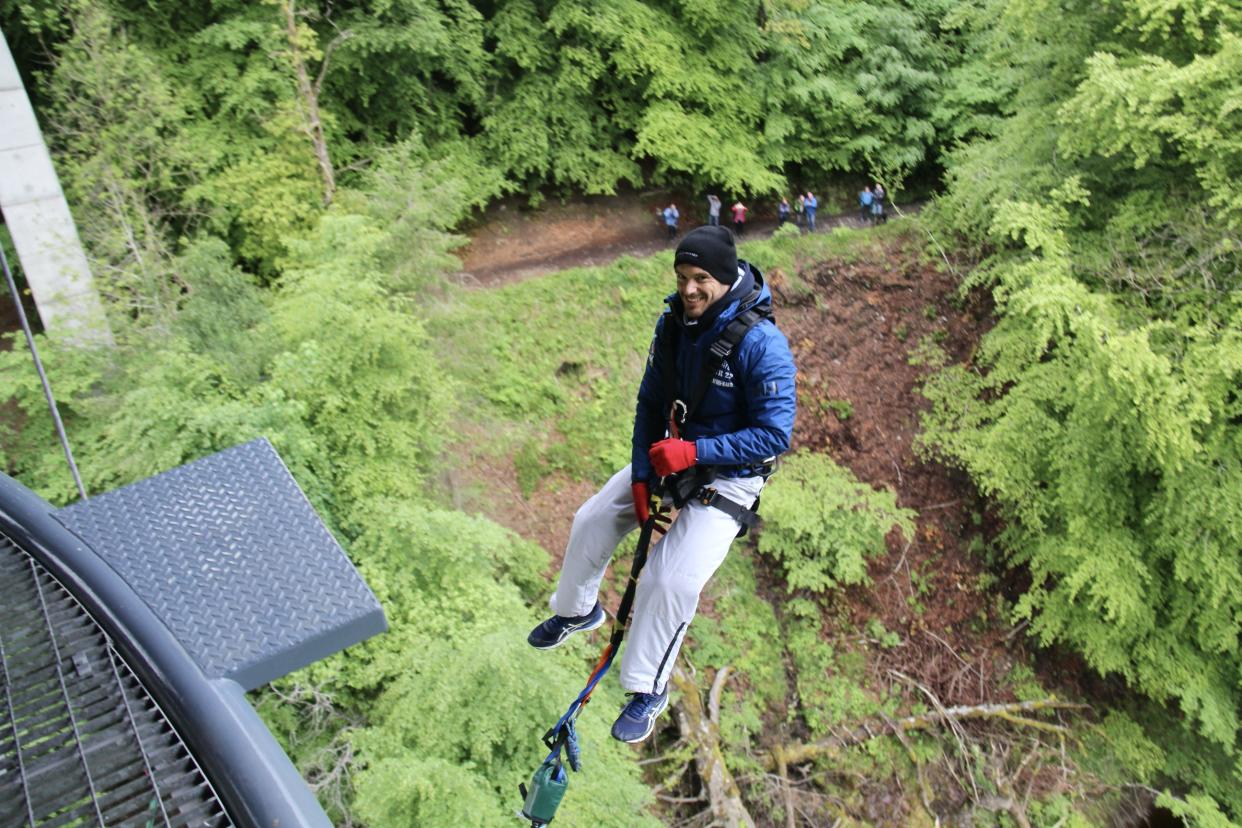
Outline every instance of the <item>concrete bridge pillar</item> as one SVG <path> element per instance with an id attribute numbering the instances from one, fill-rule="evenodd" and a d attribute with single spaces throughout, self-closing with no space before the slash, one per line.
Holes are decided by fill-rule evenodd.
<path id="1" fill-rule="evenodd" d="M 86 345 L 111 345 L 113 340 L 80 240 L 32 107 L 5 38 L 0 31 L 0 206 L 46 332 Z"/>

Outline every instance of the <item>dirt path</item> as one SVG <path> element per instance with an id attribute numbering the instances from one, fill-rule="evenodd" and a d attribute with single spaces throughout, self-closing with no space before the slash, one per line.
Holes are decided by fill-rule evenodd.
<path id="1" fill-rule="evenodd" d="M 684 232 L 705 222 L 706 214 L 681 193 L 658 192 L 610 197 L 582 198 L 531 212 L 507 203 L 494 209 L 468 233 L 471 242 L 458 254 L 464 259 L 459 281 L 466 286 L 493 287 L 573 267 L 600 266 L 624 256 L 644 257 L 674 247 Z M 741 240 L 769 237 L 778 225 L 774 209 L 754 209 Z M 657 212 L 672 201 L 681 211 L 680 234 L 670 241 Z M 837 226 L 861 226 L 857 215 L 852 213 L 817 217 L 817 231 Z"/>

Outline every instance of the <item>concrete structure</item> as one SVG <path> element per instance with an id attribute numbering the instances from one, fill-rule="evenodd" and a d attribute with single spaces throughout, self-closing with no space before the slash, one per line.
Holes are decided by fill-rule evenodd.
<path id="1" fill-rule="evenodd" d="M 84 344 L 112 344 L 111 333 L 77 231 L 31 105 L 6 40 L 0 32 L 0 208 L 15 245 L 27 281 L 32 291 L 45 331 Z"/>

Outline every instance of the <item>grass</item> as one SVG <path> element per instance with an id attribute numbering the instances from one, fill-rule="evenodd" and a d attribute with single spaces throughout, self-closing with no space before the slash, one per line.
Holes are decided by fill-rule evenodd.
<path id="1" fill-rule="evenodd" d="M 471 423 L 470 435 L 482 434 L 473 449 L 494 456 L 515 455 L 521 488 L 528 496 L 550 472 L 600 482 L 628 461 L 635 396 L 656 320 L 674 287 L 671 250 L 643 259 L 624 257 L 606 266 L 569 269 L 489 290 L 461 291 L 452 302 L 435 310 L 427 325 L 442 359 L 464 389 L 459 417 Z M 873 243 L 875 232 L 840 228 L 810 235 L 789 226 L 767 239 L 742 242 L 738 254 L 769 274 L 781 273 L 788 293 L 806 290 L 796 275 L 805 264 L 831 258 L 857 256 Z"/>

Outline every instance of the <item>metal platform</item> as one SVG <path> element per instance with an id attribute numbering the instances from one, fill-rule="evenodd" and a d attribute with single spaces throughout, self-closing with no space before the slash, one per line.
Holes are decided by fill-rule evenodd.
<path id="1" fill-rule="evenodd" d="M 328 816 L 245 697 L 245 691 L 387 629 L 380 605 L 301 492 L 269 442 L 260 439 L 58 511 L 17 482 L 0 473 L 0 826 L 68 826 L 330 828 Z"/>
<path id="2" fill-rule="evenodd" d="M 83 540 L 124 578 L 170 629 L 209 678 L 228 677 L 249 690 L 387 629 L 380 605 L 306 499 L 269 442 L 262 438 L 54 512 L 54 517 Z"/>
<path id="3" fill-rule="evenodd" d="M 0 581 L 6 589 L 0 608 L 0 826 L 68 826 L 72 825 L 221 827 L 232 825 L 208 781 L 167 719 L 113 648 L 112 643 L 81 605 L 38 563 L 0 533 Z"/>

